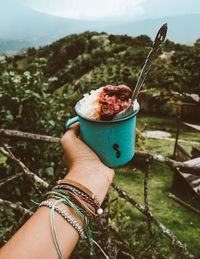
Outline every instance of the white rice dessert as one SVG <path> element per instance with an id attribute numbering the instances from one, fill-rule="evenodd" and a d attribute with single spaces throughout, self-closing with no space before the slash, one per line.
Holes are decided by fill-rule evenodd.
<path id="1" fill-rule="evenodd" d="M 99 96 L 102 91 L 103 87 L 100 88 L 96 90 L 91 90 L 91 92 L 86 94 L 84 94 L 84 96 L 80 101 L 79 111 L 81 115 L 85 117 L 90 119 L 99 120 L 100 118 L 100 112 L 99 114 L 100 109 Z"/>
<path id="2" fill-rule="evenodd" d="M 83 95 L 85 96 L 80 100 L 79 104 L 80 104 L 78 108 L 79 108 L 79 113 L 83 116 L 90 119 L 99 120 L 101 119 L 100 117 L 100 113 L 102 108 L 102 104 L 100 101 L 100 95 L 102 94 L 104 87 L 102 87 L 96 90 L 91 90 L 91 92 Z M 133 104 L 133 111 L 135 111 L 140 107 L 136 99 Z M 128 107 L 130 104 L 130 100 L 129 98 L 129 102 Z M 112 100 L 109 102 L 112 103 Z M 112 97 L 109 98 L 112 99 Z M 103 119 L 103 120 L 107 120 L 105 119 Z M 111 87 L 113 87 L 112 85 Z"/>

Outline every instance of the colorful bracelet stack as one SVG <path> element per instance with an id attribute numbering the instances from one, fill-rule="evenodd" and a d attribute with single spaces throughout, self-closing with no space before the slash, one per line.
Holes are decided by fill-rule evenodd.
<path id="1" fill-rule="evenodd" d="M 60 258 L 64 258 L 58 242 L 56 233 L 55 229 L 54 218 L 54 210 L 58 212 L 62 216 L 73 226 L 78 233 L 81 239 L 89 238 L 88 239 L 91 246 L 90 253 L 92 256 L 93 252 L 93 243 L 95 243 L 101 250 L 107 259 L 107 257 L 101 247 L 94 241 L 92 237 L 92 233 L 89 226 L 89 222 L 97 218 L 103 213 L 103 209 L 100 207 L 99 202 L 97 198 L 89 189 L 77 182 L 67 179 L 63 179 L 65 180 L 58 181 L 58 185 L 57 185 L 50 191 L 46 193 L 46 199 L 55 199 L 57 200 L 54 204 L 47 200 L 43 201 L 39 206 L 46 206 L 51 208 L 51 221 L 52 233 L 55 245 Z M 56 204 L 61 202 L 68 206 L 72 208 L 83 224 L 83 229 L 77 221 L 62 208 Z"/>
<path id="2" fill-rule="evenodd" d="M 64 217 L 77 231 L 81 239 L 85 239 L 86 237 L 84 233 L 84 230 L 83 229 L 76 220 L 65 211 L 61 208 L 59 206 L 55 205 L 54 210 L 56 211 Z M 48 201 L 44 201 L 38 206 L 42 207 L 40 206 L 46 206 L 50 208 L 54 208 L 53 207 L 54 204 Z"/>

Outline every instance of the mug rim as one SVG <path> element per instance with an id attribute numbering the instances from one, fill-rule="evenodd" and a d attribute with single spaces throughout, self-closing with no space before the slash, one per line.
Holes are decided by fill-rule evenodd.
<path id="1" fill-rule="evenodd" d="M 97 123 L 106 123 L 104 124 L 111 123 L 116 123 L 124 121 L 131 119 L 131 118 L 137 116 L 135 115 L 139 112 L 140 108 L 140 104 L 137 110 L 133 113 L 125 117 L 120 118 L 115 120 L 104 121 L 100 120 L 96 120 L 88 118 L 80 114 L 78 110 L 78 106 L 80 102 L 80 101 L 76 103 L 75 107 L 75 111 L 78 116 L 83 119 L 90 122 Z"/>

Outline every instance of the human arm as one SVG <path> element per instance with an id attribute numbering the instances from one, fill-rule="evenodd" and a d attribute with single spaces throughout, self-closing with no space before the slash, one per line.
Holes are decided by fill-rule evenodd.
<path id="1" fill-rule="evenodd" d="M 115 172 L 103 164 L 96 155 L 79 137 L 79 126 L 76 124 L 69 129 L 63 137 L 61 141 L 64 154 L 63 158 L 65 163 L 68 168 L 68 173 L 64 178 L 78 182 L 93 192 L 98 198 L 101 204 L 108 190 Z M 59 258 L 59 257 L 54 245 L 51 231 L 50 216 L 50 209 L 46 207 L 41 207 L 36 212 L 20 229 L 7 243 L 0 251 L 0 259 L 18 259 L 49 258 L 47 259 Z M 59 214 L 55 212 L 55 222 L 56 230 L 61 248 L 64 258 L 68 258 L 79 240 L 79 236 L 76 230 Z M 62 208 L 70 214 L 81 225 L 82 223 L 72 209 L 62 203 Z"/>

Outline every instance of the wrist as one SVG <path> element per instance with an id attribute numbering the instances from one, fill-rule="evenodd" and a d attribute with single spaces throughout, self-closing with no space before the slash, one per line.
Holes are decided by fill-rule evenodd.
<path id="1" fill-rule="evenodd" d="M 86 160 L 86 163 L 76 163 L 76 165 L 72 166 L 69 171 L 67 175 L 63 178 L 66 179 L 70 179 L 75 181 L 81 184 L 86 187 L 94 193 L 98 198 L 101 204 L 107 193 L 111 183 L 114 176 L 114 170 L 106 166 L 100 162 L 95 161 L 94 163 L 88 162 L 88 164 Z"/>

